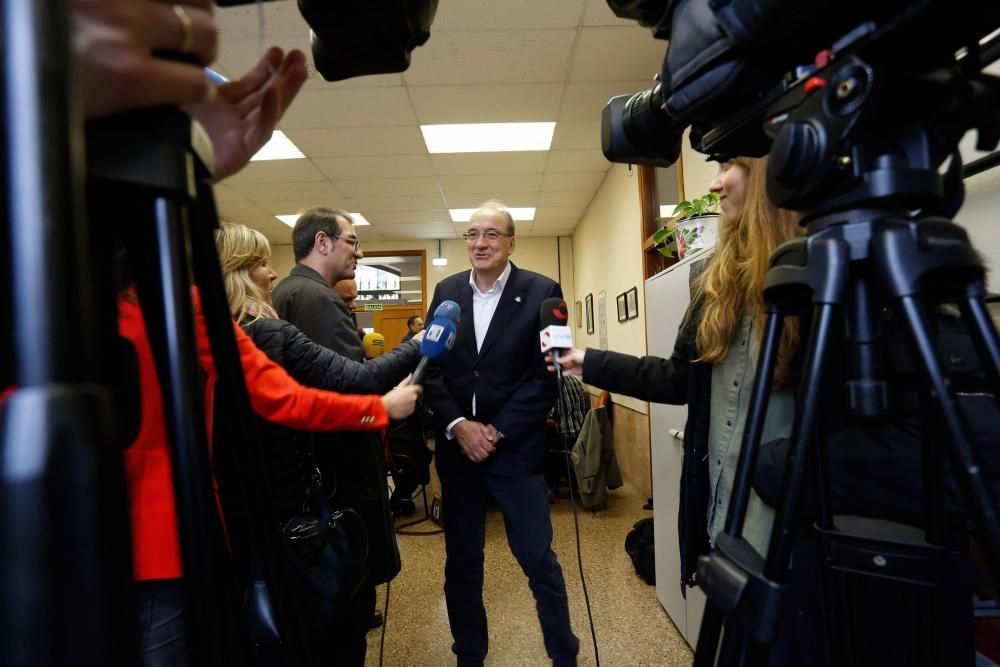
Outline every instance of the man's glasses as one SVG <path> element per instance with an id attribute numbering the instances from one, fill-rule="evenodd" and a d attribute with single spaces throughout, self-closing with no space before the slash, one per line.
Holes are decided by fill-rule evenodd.
<path id="1" fill-rule="evenodd" d="M 338 235 L 328 235 L 329 238 L 334 239 L 340 239 L 353 246 L 355 252 L 360 250 L 361 243 L 360 239 L 356 238 L 356 237 L 352 239 L 350 238 Z"/>
<path id="2" fill-rule="evenodd" d="M 476 243 L 480 238 L 484 238 L 488 241 L 495 242 L 504 237 L 512 237 L 513 234 L 503 232 L 493 229 L 491 229 L 484 232 L 473 230 L 467 231 L 462 234 L 463 238 L 469 243 Z"/>

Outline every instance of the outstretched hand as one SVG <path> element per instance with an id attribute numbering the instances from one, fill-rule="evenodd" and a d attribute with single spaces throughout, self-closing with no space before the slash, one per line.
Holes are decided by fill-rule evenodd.
<path id="1" fill-rule="evenodd" d="M 76 72 L 86 118 L 93 118 L 127 110 L 166 104 L 182 104 L 207 100 L 217 91 L 202 69 L 215 59 L 218 46 L 217 28 L 214 21 L 212 0 L 179 0 L 175 3 L 158 0 L 74 0 L 71 6 L 72 45 Z M 168 54 L 184 54 L 190 61 L 171 59 Z"/>
<path id="2" fill-rule="evenodd" d="M 184 106 L 184 110 L 203 125 L 212 140 L 215 160 L 213 181 L 217 182 L 236 172 L 248 163 L 250 159 L 270 138 L 274 129 L 307 78 L 306 59 L 302 52 L 294 50 L 285 55 L 279 47 L 271 47 L 255 66 L 241 78 L 219 86 L 216 95 L 208 101 Z"/>
<path id="3" fill-rule="evenodd" d="M 564 375 L 582 376 L 582 368 L 584 361 L 585 351 L 573 348 L 574 349 L 564 349 L 559 351 L 558 363 L 561 368 Z M 545 360 L 547 364 L 547 370 L 555 373 L 555 361 L 551 353 L 545 355 Z"/>

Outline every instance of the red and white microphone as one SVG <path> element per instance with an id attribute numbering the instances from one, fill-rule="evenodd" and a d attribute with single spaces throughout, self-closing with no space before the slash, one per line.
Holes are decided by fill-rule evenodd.
<path id="1" fill-rule="evenodd" d="M 552 350 L 553 358 L 557 359 L 559 349 L 569 349 L 573 346 L 571 329 L 568 325 L 568 312 L 566 302 L 559 298 L 549 298 L 544 301 L 540 309 L 540 348 L 543 353 Z"/>

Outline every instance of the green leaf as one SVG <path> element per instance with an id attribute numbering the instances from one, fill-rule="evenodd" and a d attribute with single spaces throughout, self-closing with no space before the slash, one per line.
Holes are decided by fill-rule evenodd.
<path id="1" fill-rule="evenodd" d="M 654 243 L 659 244 L 659 243 L 668 242 L 673 236 L 674 230 L 664 227 L 654 233 L 652 238 L 653 238 Z"/>

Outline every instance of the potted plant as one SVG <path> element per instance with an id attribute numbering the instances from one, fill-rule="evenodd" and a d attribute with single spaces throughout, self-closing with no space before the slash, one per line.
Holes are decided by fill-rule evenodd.
<path id="1" fill-rule="evenodd" d="M 656 219 L 666 221 L 663 227 L 653 234 L 654 247 L 665 257 L 675 257 L 682 260 L 685 256 L 698 252 L 714 243 L 714 221 L 718 216 L 716 211 L 719 201 L 718 195 L 711 192 L 695 199 L 683 201 L 676 205 L 670 217 L 662 217 Z"/>

